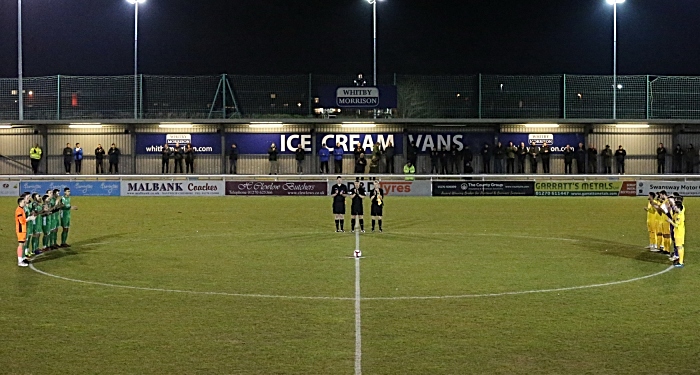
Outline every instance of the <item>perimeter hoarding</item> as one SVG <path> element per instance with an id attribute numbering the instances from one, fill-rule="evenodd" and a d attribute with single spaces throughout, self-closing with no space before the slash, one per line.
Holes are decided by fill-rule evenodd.
<path id="1" fill-rule="evenodd" d="M 172 181 L 154 180 L 150 181 L 138 180 L 126 180 L 121 182 L 121 196 L 223 196 L 225 192 L 225 185 L 223 181 Z"/>
<path id="2" fill-rule="evenodd" d="M 384 196 L 431 196 L 431 181 L 380 181 L 381 188 L 384 190 Z M 368 192 L 374 189 L 374 180 L 359 181 L 364 184 L 365 188 Z M 336 180 L 328 180 L 328 195 L 332 190 L 332 186 L 336 184 Z M 355 186 L 356 182 L 352 181 L 346 182 L 343 183 L 350 189 Z"/>
<path id="3" fill-rule="evenodd" d="M 533 196 L 535 192 L 534 187 L 534 182 L 530 181 L 434 181 L 432 184 L 432 196 L 526 196 Z"/>
<path id="4" fill-rule="evenodd" d="M 657 192 L 664 190 L 669 194 L 677 192 L 682 196 L 687 196 L 696 197 L 700 196 L 700 181 L 680 182 L 682 181 L 651 181 L 645 180 L 637 182 L 637 195 L 641 196 L 645 196 L 652 192 Z"/>
<path id="5" fill-rule="evenodd" d="M 540 196 L 636 196 L 636 181 L 590 181 L 586 182 L 578 181 L 548 181 L 546 182 L 535 182 L 535 195 Z"/>
<path id="6" fill-rule="evenodd" d="M 136 154 L 158 154 L 162 152 L 165 143 L 172 147 L 177 143 L 184 147 L 187 143 L 192 145 L 196 154 L 221 154 L 221 137 L 217 134 L 193 134 L 180 133 L 176 134 L 135 134 Z"/>
<path id="7" fill-rule="evenodd" d="M 327 182 L 315 182 L 293 181 L 288 182 L 276 181 L 226 181 L 226 195 L 264 196 L 324 196 L 328 194 L 327 186 Z"/>
<path id="8" fill-rule="evenodd" d="M 0 180 L 0 196 L 5 197 L 18 197 L 20 193 L 20 181 Z"/>
<path id="9" fill-rule="evenodd" d="M 24 181 L 20 183 L 20 190 L 23 192 L 37 192 L 43 195 L 48 190 L 58 189 L 63 193 L 64 188 L 68 187 L 71 191 L 71 196 L 120 196 L 120 183 L 116 181 L 60 181 Z"/>

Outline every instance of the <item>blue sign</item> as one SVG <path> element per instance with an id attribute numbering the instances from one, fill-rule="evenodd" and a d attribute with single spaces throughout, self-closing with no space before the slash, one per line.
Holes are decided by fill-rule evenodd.
<path id="1" fill-rule="evenodd" d="M 447 150 L 451 149 L 452 145 L 456 145 L 458 150 L 460 151 L 469 146 L 473 153 L 478 153 L 485 144 L 494 145 L 495 133 L 415 133 L 413 134 L 408 134 L 408 138 L 409 142 L 413 142 L 418 149 L 418 153 L 429 153 L 433 147 L 441 151 L 443 147 Z"/>
<path id="2" fill-rule="evenodd" d="M 165 143 L 172 147 L 177 143 L 184 147 L 187 143 L 192 145 L 196 154 L 221 154 L 221 137 L 217 134 L 186 134 L 181 133 L 177 134 L 172 134 L 136 134 L 136 154 L 158 154 L 162 152 Z"/>
<path id="3" fill-rule="evenodd" d="M 375 143 L 379 142 L 382 148 L 385 149 L 391 143 L 395 148 L 397 154 L 403 153 L 403 134 L 399 133 L 392 134 L 384 133 L 350 134 L 352 133 L 334 134 L 325 134 L 321 133 L 316 135 L 316 149 L 318 150 L 325 144 L 327 148 L 332 149 L 337 145 L 343 148 L 344 152 L 352 153 L 355 148 L 355 145 L 359 143 L 364 151 L 367 155 L 371 154 Z"/>
<path id="4" fill-rule="evenodd" d="M 71 190 L 71 196 L 120 196 L 120 185 L 119 181 L 24 181 L 20 183 L 20 192 L 36 192 L 42 195 L 48 190 L 59 189 L 63 194 L 63 189 L 67 187 Z"/>
<path id="5" fill-rule="evenodd" d="M 379 109 L 398 108 L 398 96 L 397 87 L 392 85 L 379 85 L 375 87 L 353 87 L 321 86 L 318 93 L 319 99 L 318 108 L 366 109 L 377 108 Z"/>
<path id="6" fill-rule="evenodd" d="M 527 147 L 534 141 L 539 148 L 546 142 L 551 148 L 552 153 L 562 153 L 567 144 L 576 149 L 579 143 L 584 143 L 584 134 L 578 133 L 565 133 L 543 134 L 520 134 L 516 133 L 512 134 L 507 133 L 499 135 L 499 139 L 504 145 L 508 145 L 508 142 L 513 142 L 517 147 L 522 141 Z"/>
<path id="7" fill-rule="evenodd" d="M 307 152 L 312 152 L 312 138 L 311 134 L 273 133 L 230 133 L 226 135 L 226 153 L 230 149 L 232 144 L 236 144 L 240 154 L 267 154 L 269 149 L 274 142 L 280 154 L 293 154 L 301 143 L 303 149 Z"/>

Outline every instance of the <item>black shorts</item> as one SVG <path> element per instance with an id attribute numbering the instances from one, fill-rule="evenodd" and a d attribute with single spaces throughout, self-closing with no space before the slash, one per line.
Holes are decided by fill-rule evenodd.
<path id="1" fill-rule="evenodd" d="M 376 205 L 372 205 L 371 210 L 371 216 L 383 216 L 383 204 L 382 206 Z"/>
<path id="2" fill-rule="evenodd" d="M 356 216 L 360 215 L 364 215 L 364 211 L 362 203 L 358 204 L 353 203 L 351 206 L 351 215 Z"/>
<path id="3" fill-rule="evenodd" d="M 345 204 L 344 202 L 334 202 L 333 205 L 333 214 L 339 215 L 340 214 L 345 214 L 346 211 Z"/>

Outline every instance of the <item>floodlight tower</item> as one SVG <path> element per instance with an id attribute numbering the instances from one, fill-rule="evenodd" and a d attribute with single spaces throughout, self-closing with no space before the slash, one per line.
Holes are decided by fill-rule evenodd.
<path id="1" fill-rule="evenodd" d="M 24 120 L 23 88 L 23 71 L 22 32 L 22 0 L 18 0 L 18 101 L 19 119 L 20 121 Z"/>
<path id="2" fill-rule="evenodd" d="M 617 79 L 617 5 L 625 2 L 625 0 L 606 0 L 608 4 L 613 5 L 614 12 L 614 16 L 613 45 L 613 103 L 613 119 L 616 119 L 617 93 L 618 88 Z"/>
<path id="3" fill-rule="evenodd" d="M 138 119 L 138 16 L 139 4 L 143 4 L 147 0 L 126 0 L 131 4 L 133 4 L 135 9 L 134 18 L 134 22 L 135 26 L 134 31 L 134 119 Z"/>

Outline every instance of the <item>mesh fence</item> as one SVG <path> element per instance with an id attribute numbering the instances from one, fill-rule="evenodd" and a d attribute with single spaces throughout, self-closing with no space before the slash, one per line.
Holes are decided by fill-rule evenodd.
<path id="1" fill-rule="evenodd" d="M 567 75 L 565 84 L 566 88 L 566 118 L 607 119 L 613 119 L 613 86 L 614 80 L 612 76 L 585 76 Z M 617 105 L 616 119 L 645 119 L 647 115 L 647 76 L 618 76 Z"/>
<path id="2" fill-rule="evenodd" d="M 650 83 L 650 91 L 649 95 L 650 105 L 650 118 L 659 119 L 700 119 L 700 77 L 653 77 Z"/>
<path id="3" fill-rule="evenodd" d="M 459 76 L 396 75 L 379 75 L 378 84 L 397 85 L 399 107 L 386 115 L 401 118 L 440 118 L 613 119 L 613 78 L 609 76 L 554 75 L 544 76 L 465 75 Z M 317 117 L 318 98 L 324 87 L 353 86 L 356 76 L 348 75 L 228 76 L 139 76 L 136 84 L 138 117 L 147 119 L 262 118 Z M 71 76 L 24 78 L 24 116 L 25 120 L 84 119 L 129 119 L 134 117 L 134 76 L 79 77 Z M 618 76 L 617 119 L 700 119 L 700 77 Z M 17 79 L 3 78 L 0 82 L 0 120 L 10 121 L 19 119 Z M 373 115 L 371 111 L 345 111 L 336 115 L 348 117 L 365 117 Z M 373 81 L 371 76 L 366 76 L 369 86 Z"/>
<path id="4" fill-rule="evenodd" d="M 482 76 L 481 83 L 482 106 L 481 110 L 483 118 L 562 118 L 562 76 L 497 76 Z"/>

